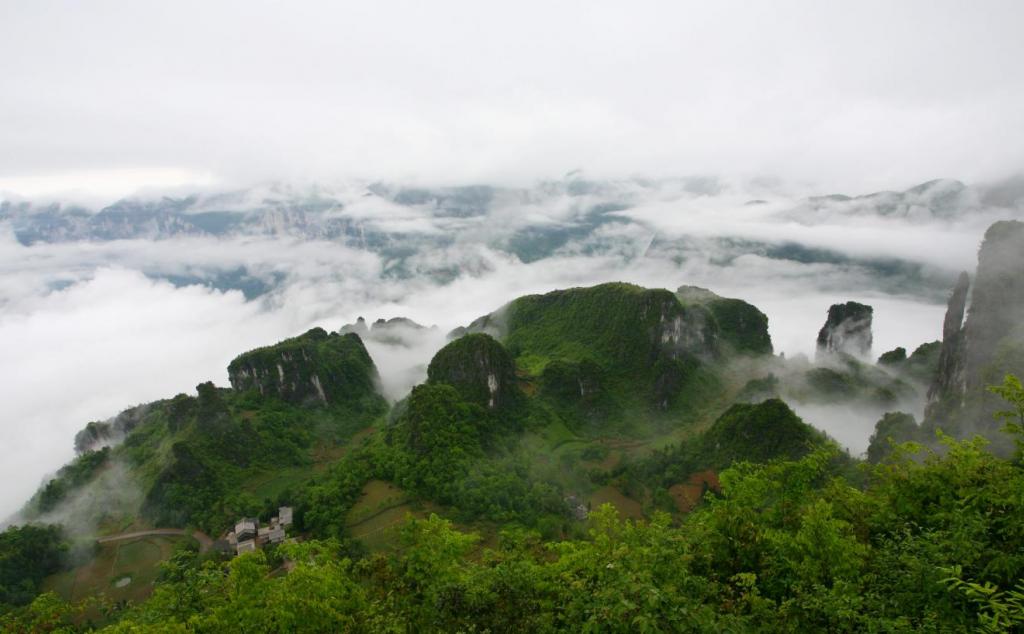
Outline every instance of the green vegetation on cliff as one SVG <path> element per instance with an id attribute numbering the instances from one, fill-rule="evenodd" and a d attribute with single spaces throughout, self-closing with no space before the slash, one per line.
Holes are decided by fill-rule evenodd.
<path id="1" fill-rule="evenodd" d="M 468 334 L 453 341 L 436 353 L 428 366 L 427 375 L 430 384 L 447 384 L 456 389 L 462 399 L 490 409 L 506 410 L 515 406 L 522 400 L 516 377 L 514 361 L 503 346 L 487 334 Z"/>
<path id="2" fill-rule="evenodd" d="M 337 542 L 306 541 L 277 550 L 291 562 L 286 575 L 264 551 L 243 555 L 228 562 L 206 561 L 184 553 L 171 560 L 152 597 L 143 604 L 110 610 L 106 631 L 259 631 L 263 632 L 388 631 L 557 631 L 904 632 L 1014 632 L 1024 626 L 1022 603 L 1024 524 L 1024 469 L 1020 462 L 1000 459 L 985 451 L 984 442 L 946 439 L 941 454 L 903 446 L 884 462 L 866 469 L 866 486 L 854 485 L 835 475 L 836 450 L 820 447 L 796 459 L 778 459 L 762 464 L 739 462 L 720 473 L 721 490 L 677 523 L 657 512 L 649 521 L 620 520 L 610 506 L 592 512 L 586 538 L 545 542 L 529 530 L 505 530 L 497 541 L 482 548 L 478 534 L 464 532 L 438 516 L 405 522 L 394 552 L 353 559 L 340 555 Z M 41 595 L 30 605 L 0 616 L 0 626 L 11 631 L 76 630 L 80 612 L 51 595 Z M 789 418 L 777 404 L 763 410 L 737 409 L 722 424 L 722 431 L 759 411 Z"/>
<path id="3" fill-rule="evenodd" d="M 805 424 L 777 394 L 810 402 L 887 407 L 913 392 L 912 358 L 934 359 L 935 345 L 920 353 L 887 355 L 878 367 L 838 353 L 819 365 L 772 356 L 766 318 L 755 307 L 690 286 L 673 293 L 619 283 L 522 297 L 476 322 L 435 354 L 425 381 L 390 410 L 376 392 L 377 372 L 358 335 L 314 331 L 240 356 L 228 367 L 233 390 L 200 383 L 194 396 L 184 394 L 134 410 L 119 446 L 83 454 L 40 491 L 34 505 L 55 508 L 96 484 L 98 474 L 123 468 L 140 484 L 142 519 L 154 525 L 197 526 L 217 535 L 239 516 L 266 515 L 280 502 L 295 506 L 295 526 L 305 542 L 240 556 L 229 562 L 182 552 L 171 558 L 150 600 L 135 606 L 104 605 L 99 612 L 110 631 L 968 631 L 994 623 L 1010 630 L 1024 619 L 1011 589 L 1024 578 L 1024 504 L 1015 493 L 1024 487 L 1021 463 L 993 457 L 981 441 L 944 441 L 942 452 L 889 444 L 927 433 L 908 416 L 890 412 L 878 423 L 867 463 L 860 466 L 822 433 Z M 28 607 L 11 608 L 0 624 L 13 630 L 87 627 L 85 612 L 42 594 Z M 110 439 L 108 429 L 98 424 L 81 436 L 83 447 Z M 1024 403 L 1019 384 L 1007 381 L 999 394 L 1013 404 Z M 22 583 L 17 603 L 26 603 L 39 588 L 35 575 Z M 1005 415 L 1018 435 L 1022 411 Z M 635 521 L 621 521 L 604 500 Z"/>
<path id="4" fill-rule="evenodd" d="M 30 602 L 36 595 L 40 584 L 44 577 L 58 570 L 66 563 L 64 558 L 68 549 L 59 527 L 52 525 L 40 526 L 32 525 L 10 527 L 0 533 L 0 615 L 4 610 L 5 605 L 21 605 Z"/>
<path id="5" fill-rule="evenodd" d="M 375 366 L 360 338 L 355 334 L 328 333 L 321 328 L 314 328 L 303 335 L 245 353 L 233 360 L 228 367 L 229 377 L 233 388 L 239 391 L 253 390 L 264 396 L 273 396 L 294 404 L 333 404 L 341 402 L 350 405 L 364 401 L 371 403 L 379 398 L 376 393 L 378 378 Z"/>

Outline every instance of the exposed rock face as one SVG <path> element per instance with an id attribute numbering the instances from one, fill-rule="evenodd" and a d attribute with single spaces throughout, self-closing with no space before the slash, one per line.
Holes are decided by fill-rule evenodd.
<path id="1" fill-rule="evenodd" d="M 591 287 L 567 289 L 522 297 L 454 332 L 449 337 L 472 333 L 487 334 L 503 342 L 513 358 L 525 358 L 527 367 L 545 368 L 546 362 L 559 361 L 569 365 L 555 365 L 540 384 L 547 394 L 560 394 L 559 401 L 586 405 L 601 402 L 604 410 L 609 403 L 642 400 L 661 410 L 686 407 L 688 401 L 680 396 L 711 392 L 720 388 L 705 366 L 736 352 L 759 354 L 772 351 L 767 331 L 767 317 L 745 302 L 722 298 L 704 289 L 685 287 L 677 294 L 664 289 L 647 289 L 624 283 L 608 283 Z M 584 369 L 583 362 L 596 364 Z M 584 392 L 570 399 L 570 393 Z"/>
<path id="2" fill-rule="evenodd" d="M 344 334 L 328 333 L 321 328 L 315 328 L 298 337 L 240 355 L 228 367 L 229 377 L 232 387 L 237 391 L 254 390 L 265 396 L 273 396 L 294 404 L 332 404 L 360 399 L 374 394 L 378 378 L 376 369 L 359 336 L 353 333 Z"/>
<path id="3" fill-rule="evenodd" d="M 942 342 L 934 341 L 921 344 L 908 356 L 905 348 L 898 347 L 881 355 L 877 362 L 878 366 L 893 372 L 902 377 L 911 379 L 929 389 L 936 379 Z"/>
<path id="4" fill-rule="evenodd" d="M 519 402 L 520 394 L 516 381 L 515 366 L 511 356 L 501 344 L 489 335 L 476 333 L 466 335 L 448 344 L 435 355 L 428 367 L 428 383 L 435 384 L 441 383 L 454 387 L 465 400 L 477 403 L 490 409 L 501 409 Z"/>
<path id="5" fill-rule="evenodd" d="M 370 328 L 367 326 L 366 321 L 362 316 L 359 316 L 354 324 L 346 324 L 338 331 L 342 334 L 346 334 L 353 333 L 362 338 L 369 336 L 370 332 Z"/>
<path id="6" fill-rule="evenodd" d="M 1024 343 L 1024 223 L 1016 221 L 1004 221 L 993 224 L 987 231 L 979 253 L 979 260 L 969 313 L 963 329 L 967 341 L 965 370 L 966 388 L 969 392 L 984 390 L 986 386 L 1000 382 L 1004 372 L 1020 372 L 1024 359 L 1021 348 Z"/>
<path id="7" fill-rule="evenodd" d="M 544 395 L 569 403 L 589 403 L 600 396 L 604 380 L 603 375 L 603 369 L 595 362 L 586 360 L 576 363 L 559 360 L 555 360 L 547 364 L 541 374 L 540 381 L 540 390 Z"/>
<path id="8" fill-rule="evenodd" d="M 75 452 L 79 454 L 106 446 L 114 445 L 118 443 L 133 429 L 140 423 L 149 411 L 149 404 L 138 406 L 124 410 L 115 417 L 106 421 L 96 421 L 88 423 L 85 427 L 76 434 L 74 441 Z"/>
<path id="9" fill-rule="evenodd" d="M 817 356 L 831 354 L 848 354 L 859 357 L 867 357 L 871 355 L 872 339 L 872 327 L 873 307 L 850 301 L 843 304 L 835 304 L 829 308 L 827 320 L 817 336 Z"/>
<path id="10" fill-rule="evenodd" d="M 454 329 L 447 334 L 447 340 L 453 340 L 459 338 L 467 334 L 486 334 L 497 339 L 502 339 L 505 335 L 507 330 L 504 317 L 507 306 L 493 313 L 479 317 L 472 322 L 467 326 L 461 326 Z"/>
<path id="11" fill-rule="evenodd" d="M 968 276 L 962 274 L 952 294 L 944 323 L 944 334 L 938 373 L 930 391 L 925 423 L 930 427 L 940 427 L 949 433 L 960 434 L 991 431 L 999 426 L 991 415 L 1003 406 L 997 397 L 987 392 L 987 386 L 1000 383 L 1006 373 L 1024 374 L 1024 222 L 1002 221 L 992 225 L 987 231 L 979 252 L 978 267 L 970 296 L 970 308 L 965 322 L 963 317 L 967 301 Z M 1001 434 L 989 437 L 997 444 L 1007 442 Z"/>
<path id="12" fill-rule="evenodd" d="M 961 407 L 965 384 L 965 345 L 963 323 L 969 285 L 969 277 L 966 272 L 962 272 L 948 302 L 943 325 L 943 337 L 936 375 L 928 391 L 928 409 L 927 418 L 933 418 L 939 413 L 937 408 L 944 409 L 957 408 Z"/>
<path id="13" fill-rule="evenodd" d="M 436 326 L 428 327 L 421 325 L 410 319 L 403 317 L 395 317 L 387 320 L 378 318 L 371 326 L 367 326 L 365 319 L 360 316 L 354 324 L 348 324 L 342 327 L 339 332 L 343 334 L 352 333 L 359 335 L 364 341 L 369 340 L 390 345 L 401 345 L 405 346 L 414 345 L 428 331 L 436 330 Z"/>
<path id="14" fill-rule="evenodd" d="M 676 290 L 676 295 L 684 306 L 693 304 L 703 306 L 709 309 L 714 320 L 720 337 L 735 353 L 759 355 L 773 353 L 773 348 L 768 329 L 768 317 L 754 306 L 742 300 L 722 297 L 709 290 L 694 286 L 681 286 Z"/>
<path id="15" fill-rule="evenodd" d="M 659 353 L 672 359 L 677 359 L 690 355 L 705 360 L 710 360 L 719 354 L 720 331 L 713 315 L 707 307 L 700 305 L 680 306 L 675 302 L 664 302 L 658 308 L 660 314 L 657 329 L 656 347 Z"/>

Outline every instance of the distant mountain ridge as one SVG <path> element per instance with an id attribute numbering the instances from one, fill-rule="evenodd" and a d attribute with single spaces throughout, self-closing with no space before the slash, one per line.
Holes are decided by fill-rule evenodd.
<path id="1" fill-rule="evenodd" d="M 185 236 L 285 235 L 310 239 L 356 239 L 372 244 L 379 236 L 367 232 L 367 224 L 345 213 L 359 198 L 374 197 L 400 208 L 416 208 L 436 218 L 463 219 L 484 216 L 502 205 L 529 207 L 557 197 L 591 203 L 574 215 L 580 218 L 625 210 L 637 203 L 637 192 L 653 191 L 656 185 L 645 181 L 592 181 L 577 178 L 542 183 L 532 188 L 506 188 L 483 185 L 440 187 L 409 187 L 377 183 L 337 191 L 315 186 L 304 188 L 278 186 L 150 199 L 129 197 L 95 210 L 79 204 L 45 203 L 0 199 L 0 221 L 11 222 L 19 242 L 27 245 L 39 242 L 96 241 L 127 239 L 166 239 Z M 883 191 L 855 196 L 836 194 L 815 196 L 796 201 L 781 213 L 785 217 L 808 221 L 832 215 L 870 215 L 918 220 L 930 219 L 951 220 L 989 205 L 1019 210 L 1024 206 L 1024 189 L 1009 181 L 989 186 L 970 186 L 953 179 L 935 179 L 901 191 Z M 684 181 L 684 190 L 708 196 L 720 192 L 722 187 Z"/>

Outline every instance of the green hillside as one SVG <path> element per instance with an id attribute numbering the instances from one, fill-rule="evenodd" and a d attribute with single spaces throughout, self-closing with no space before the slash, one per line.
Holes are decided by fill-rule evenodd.
<path id="1" fill-rule="evenodd" d="M 913 418 L 891 411 L 879 422 L 864 464 L 802 420 L 786 402 L 881 408 L 913 397 L 934 370 L 935 345 L 914 355 L 887 353 L 877 365 L 840 353 L 818 363 L 773 356 L 766 318 L 755 306 L 690 286 L 671 292 L 620 283 L 522 297 L 458 330 L 426 366 L 426 380 L 391 408 L 378 393 L 379 373 L 358 334 L 318 330 L 237 356 L 228 367 L 231 389 L 200 383 L 194 396 L 184 394 L 127 410 L 111 422 L 92 422 L 75 438 L 80 455 L 40 488 L 23 513 L 40 524 L 60 517 L 62 526 L 10 528 L 0 540 L 0 582 L 8 630 L 107 627 L 111 631 L 840 631 L 971 630 L 998 612 L 1008 625 L 1021 617 L 1008 590 L 1024 576 L 1020 505 L 1003 495 L 1023 483 L 1019 462 L 994 457 L 981 442 L 944 440 L 943 450 L 919 456 L 901 440 L 929 440 Z M 236 557 L 188 545 L 190 540 L 144 533 L 150 527 L 199 529 L 216 540 L 242 516 L 266 520 L 282 506 L 293 506 L 296 543 L 276 544 Z M 1019 385 L 1008 381 L 1000 395 L 1019 405 Z M 94 542 L 104 534 L 127 540 L 121 548 Z"/>

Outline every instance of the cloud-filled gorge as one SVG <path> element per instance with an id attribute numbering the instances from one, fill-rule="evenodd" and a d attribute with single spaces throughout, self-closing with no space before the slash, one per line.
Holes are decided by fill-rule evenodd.
<path id="1" fill-rule="evenodd" d="M 338 187 L 277 185 L 173 197 L 134 198 L 102 208 L 11 198 L 0 205 L 0 376 L 5 396 L 0 474 L 4 479 L 0 513 L 12 513 L 36 488 L 43 478 L 72 456 L 73 435 L 89 421 L 106 419 L 132 405 L 191 391 L 204 379 L 227 385 L 226 365 L 237 354 L 320 326 L 333 331 L 354 320 L 405 317 L 434 329 L 417 332 L 407 347 L 369 338 L 366 345 L 382 373 L 382 390 L 394 401 L 425 376 L 424 366 L 451 331 L 521 295 L 612 280 L 672 289 L 687 283 L 752 302 L 767 314 L 776 353 L 813 355 L 814 339 L 830 304 L 853 299 L 875 306 L 874 356 L 900 345 L 908 349 L 940 337 L 944 302 L 959 270 L 973 270 L 978 242 L 991 220 L 1022 216 L 1018 184 L 971 188 L 950 180 L 868 197 L 794 197 L 770 188 L 732 185 L 708 179 L 593 181 L 572 175 L 524 189 L 485 187 L 410 188 L 357 182 Z M 800 412 L 856 453 L 863 451 L 878 413 L 806 411 Z"/>

